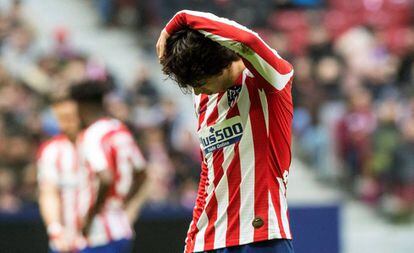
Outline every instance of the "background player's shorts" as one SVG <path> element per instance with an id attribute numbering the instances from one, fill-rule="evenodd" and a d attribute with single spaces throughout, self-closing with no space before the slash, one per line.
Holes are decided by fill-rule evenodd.
<path id="1" fill-rule="evenodd" d="M 76 253 L 130 253 L 132 248 L 132 241 L 129 239 L 120 239 L 122 240 L 113 241 L 107 244 L 101 246 L 93 247 L 88 247 L 81 250 Z M 61 253 L 56 251 L 50 249 L 50 253 Z"/>
<path id="2" fill-rule="evenodd" d="M 294 253 L 293 247 L 292 240 L 282 239 L 276 239 L 272 240 L 238 246 L 221 249 L 210 251 L 207 253 Z"/>
<path id="3" fill-rule="evenodd" d="M 126 253 L 130 253 L 131 251 L 132 241 L 129 239 L 121 239 L 123 240 L 113 241 L 105 245 L 91 248 L 86 248 L 80 251 L 80 253 Z"/>

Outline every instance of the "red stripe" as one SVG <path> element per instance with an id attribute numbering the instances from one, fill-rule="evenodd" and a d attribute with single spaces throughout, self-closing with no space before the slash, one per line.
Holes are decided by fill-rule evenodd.
<path id="1" fill-rule="evenodd" d="M 239 149 L 239 142 L 234 145 L 234 156 L 229 168 L 226 173 L 228 179 L 229 198 L 229 202 L 227 212 L 228 221 L 227 225 L 226 238 L 226 246 L 230 242 L 235 243 L 233 242 L 239 241 L 240 227 L 240 216 L 241 198 L 240 194 L 241 174 L 240 158 Z"/>
<path id="2" fill-rule="evenodd" d="M 195 244 L 195 236 L 198 232 L 197 224 L 204 209 L 206 202 L 206 192 L 205 190 L 208 185 L 208 174 L 207 167 L 203 158 L 200 177 L 200 181 L 198 189 L 198 193 L 195 206 L 193 213 L 193 223 L 189 230 L 187 235 L 185 253 L 189 253 L 193 252 Z"/>
<path id="3" fill-rule="evenodd" d="M 214 108 L 210 115 L 208 116 L 206 125 L 209 126 L 214 125 L 216 123 L 218 116 L 218 105 L 224 93 L 219 93 L 217 97 L 216 105 L 214 105 Z"/>
<path id="4" fill-rule="evenodd" d="M 281 208 L 280 201 L 280 194 L 279 196 L 280 187 L 278 181 L 275 185 L 275 187 L 270 188 L 270 190 L 272 198 L 273 206 L 274 206 L 278 222 L 280 233 L 282 238 L 286 238 L 286 234 L 284 229 L 281 216 L 281 211 L 280 213 Z"/>
<path id="5" fill-rule="evenodd" d="M 214 152 L 213 157 L 214 181 L 213 179 L 214 188 L 213 195 L 209 203 L 206 208 L 206 214 L 208 215 L 209 221 L 205 234 L 205 250 L 209 249 L 214 248 L 215 232 L 215 227 L 214 225 L 217 219 L 218 205 L 217 199 L 215 193 L 218 184 L 221 180 L 224 174 L 222 165 L 224 160 L 223 153 L 223 149 Z"/>
<path id="6" fill-rule="evenodd" d="M 241 198 L 240 194 L 241 174 L 241 170 L 239 148 L 239 142 L 235 144 L 233 152 L 234 152 L 234 157 L 229 165 L 229 169 L 227 169 L 226 174 L 228 179 L 228 190 L 229 194 L 227 214 L 228 219 L 227 223 L 226 240 L 226 245 L 228 245 L 228 242 L 232 242 L 239 241 L 240 227 L 240 216 Z M 237 105 L 231 108 L 226 116 L 227 119 L 231 118 L 240 114 Z"/>
<path id="7" fill-rule="evenodd" d="M 213 170 L 214 175 L 214 179 L 213 184 L 214 190 L 212 193 L 213 195 L 206 207 L 205 211 L 208 217 L 209 222 L 204 236 L 204 246 L 206 250 L 209 249 L 214 248 L 215 232 L 215 228 L 214 224 L 217 219 L 217 199 L 215 195 L 215 190 L 218 183 L 221 179 L 223 175 L 222 162 L 223 164 L 223 154 L 222 149 L 218 151 L 213 153 L 213 168 L 208 168 L 208 170 Z M 207 119 L 207 126 L 213 125 L 216 123 L 218 116 L 218 104 L 223 94 L 219 94 L 216 103 L 212 112 Z"/>
<path id="8" fill-rule="evenodd" d="M 109 198 L 114 197 L 114 198 L 125 199 L 116 189 L 116 187 L 121 180 L 122 180 L 117 159 L 118 155 L 118 150 L 113 144 L 112 139 L 114 135 L 119 134 L 130 134 L 129 130 L 126 127 L 122 126 L 121 127 L 110 131 L 103 136 L 101 141 L 101 145 L 104 150 L 106 159 L 108 163 L 109 167 L 108 169 L 113 173 L 114 179 L 110 187 L 107 197 Z"/>
<path id="9" fill-rule="evenodd" d="M 121 133 L 129 133 L 128 129 L 122 126 L 107 133 L 102 137 L 101 144 L 104 150 L 105 154 L 109 167 L 108 169 L 113 173 L 114 179 L 111 185 L 108 193 L 106 197 L 108 199 L 113 198 L 117 198 L 121 200 L 124 198 L 117 192 L 116 187 L 120 180 L 121 180 L 121 176 L 120 171 L 118 167 L 117 161 L 118 151 L 114 145 L 113 147 L 112 139 L 114 135 Z M 113 238 L 111 231 L 111 227 L 108 220 L 107 214 L 104 210 L 101 217 L 105 228 L 106 237 L 107 236 L 110 242 Z M 121 225 L 123 224 L 118 224 Z"/>
<path id="10" fill-rule="evenodd" d="M 231 40 L 240 42 L 248 47 L 272 66 L 281 74 L 288 74 L 292 69 L 291 65 L 286 61 L 277 57 L 267 45 L 256 35 L 250 31 L 247 31 L 226 23 L 213 20 L 203 17 L 195 16 L 185 12 L 182 12 L 174 17 L 166 26 L 167 31 L 171 34 L 179 30 L 183 27 L 188 26 L 196 30 L 202 30 Z M 257 73 L 253 68 L 252 70 Z"/>
<path id="11" fill-rule="evenodd" d="M 248 91 L 250 99 L 250 109 L 249 113 L 251 125 L 251 129 L 254 147 L 255 163 L 254 206 L 255 218 L 261 218 L 264 222 L 263 226 L 254 230 L 254 240 L 262 239 L 263 237 L 268 238 L 268 196 L 269 164 L 267 160 L 268 158 L 268 143 L 263 143 L 263 140 L 267 140 L 266 122 L 264 116 L 263 109 L 260 101 L 259 90 L 251 84 L 249 84 L 248 78 L 246 81 L 246 87 Z"/>

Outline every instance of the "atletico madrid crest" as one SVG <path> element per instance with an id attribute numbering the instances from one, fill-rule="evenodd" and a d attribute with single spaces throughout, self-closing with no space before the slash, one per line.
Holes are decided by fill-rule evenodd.
<path id="1" fill-rule="evenodd" d="M 242 87 L 243 86 L 241 86 L 235 85 L 237 86 L 233 86 L 228 89 L 227 92 L 228 103 L 229 107 L 233 107 L 234 106 L 236 102 Z"/>

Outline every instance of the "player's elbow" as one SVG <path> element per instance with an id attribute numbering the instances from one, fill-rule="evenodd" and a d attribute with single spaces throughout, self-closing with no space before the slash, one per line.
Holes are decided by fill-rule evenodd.
<path id="1" fill-rule="evenodd" d="M 108 185 L 112 184 L 112 183 L 114 179 L 114 178 L 111 172 L 109 171 L 102 171 L 98 173 L 98 177 L 101 185 Z"/>
<path id="2" fill-rule="evenodd" d="M 136 171 L 134 174 L 134 183 L 139 184 L 143 184 L 147 179 L 147 175 L 148 177 L 146 170 L 139 170 L 141 171 Z"/>
<path id="3" fill-rule="evenodd" d="M 249 32 L 247 32 L 240 36 L 240 42 L 245 45 L 249 47 L 250 48 L 257 48 L 258 45 L 260 45 L 261 41 L 258 35 L 251 31 Z"/>

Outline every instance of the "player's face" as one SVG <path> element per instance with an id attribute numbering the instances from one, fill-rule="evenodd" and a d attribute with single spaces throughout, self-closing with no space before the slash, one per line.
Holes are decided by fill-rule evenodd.
<path id="1" fill-rule="evenodd" d="M 67 100 L 61 102 L 55 103 L 52 107 L 53 112 L 60 128 L 61 132 L 68 136 L 72 138 L 76 137 L 77 133 L 79 132 L 80 126 L 80 121 L 79 119 L 77 106 L 75 102 L 73 101 Z"/>
<path id="2" fill-rule="evenodd" d="M 227 71 L 225 71 L 225 72 L 219 75 L 208 78 L 207 79 L 202 81 L 197 85 L 193 89 L 195 94 L 198 95 L 202 93 L 203 94 L 211 95 L 216 93 L 223 92 L 228 88 L 229 81 L 228 78 Z"/>

